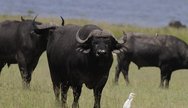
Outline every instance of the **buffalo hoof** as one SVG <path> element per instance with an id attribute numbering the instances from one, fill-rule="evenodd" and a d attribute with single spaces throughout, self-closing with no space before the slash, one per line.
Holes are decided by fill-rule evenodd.
<path id="1" fill-rule="evenodd" d="M 62 108 L 68 108 L 68 105 L 66 104 L 62 104 Z"/>
<path id="2" fill-rule="evenodd" d="M 77 103 L 73 103 L 72 106 L 72 108 L 79 108 L 79 104 Z"/>
<path id="3" fill-rule="evenodd" d="M 118 85 L 118 81 L 114 80 L 113 83 L 114 85 Z"/>
<path id="4" fill-rule="evenodd" d="M 25 82 L 23 82 L 22 85 L 23 85 L 23 89 L 30 89 L 30 84 Z"/>

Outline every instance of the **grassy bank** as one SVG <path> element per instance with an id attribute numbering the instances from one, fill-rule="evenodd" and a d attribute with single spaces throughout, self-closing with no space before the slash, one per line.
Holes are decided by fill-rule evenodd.
<path id="1" fill-rule="evenodd" d="M 172 75 L 172 79 L 170 83 L 170 89 L 166 90 L 160 89 L 158 88 L 160 79 L 160 73 L 158 68 L 141 68 L 140 70 L 133 64 L 131 64 L 130 69 L 130 75 L 131 84 L 130 86 L 126 86 L 122 75 L 120 76 L 119 85 L 114 86 L 113 82 L 115 71 L 116 61 L 114 58 L 114 62 L 111 69 L 109 78 L 107 83 L 103 91 L 101 103 L 102 108 L 122 108 L 123 104 L 127 97 L 130 92 L 135 92 L 136 96 L 132 103 L 134 108 L 188 108 L 188 88 L 187 84 L 188 80 L 188 70 L 183 70 L 175 71 Z M 21 83 L 21 77 L 17 65 L 12 65 L 9 69 L 6 65 L 3 69 L 0 76 L 0 108 L 58 108 L 59 106 L 55 104 L 55 99 L 52 88 L 52 84 L 47 63 L 46 56 L 45 52 L 41 57 L 38 65 L 33 73 L 33 77 L 31 83 L 31 90 L 23 90 Z M 157 33 L 162 34 L 171 34 L 176 36 L 188 42 L 188 29 L 175 29 L 166 27 L 156 28 L 147 28 L 139 27 L 128 25 L 121 25 L 109 24 L 102 22 L 96 22 L 85 20 L 65 19 L 65 23 L 69 25 L 69 23 L 82 25 L 90 23 L 96 24 L 105 29 L 112 31 L 117 38 L 118 38 L 122 35 L 122 31 L 129 32 L 140 32 L 153 34 Z M 83 85 L 80 101 L 80 108 L 92 108 L 94 100 L 93 95 L 93 91 L 88 89 Z M 40 18 L 40 16 L 36 20 L 46 23 L 52 22 L 59 25 L 61 24 L 61 18 Z M 20 20 L 20 16 L 0 16 L 0 21 L 3 21 L 7 19 L 12 20 Z M 73 99 L 72 92 L 71 88 L 68 93 L 68 103 L 70 107 Z M 28 18 L 33 18 L 31 17 L 25 17 Z"/>

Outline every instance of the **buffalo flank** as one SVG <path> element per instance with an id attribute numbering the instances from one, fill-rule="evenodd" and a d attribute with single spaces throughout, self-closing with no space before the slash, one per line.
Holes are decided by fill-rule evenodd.
<path id="1" fill-rule="evenodd" d="M 122 53 L 118 54 L 117 55 L 117 59 L 118 63 L 116 67 L 115 81 L 117 84 L 120 72 L 122 72 L 127 83 L 128 85 L 129 81 L 128 76 L 129 66 L 130 62 L 136 63 L 135 64 L 139 67 L 137 68 L 145 67 L 149 67 L 153 66 L 155 67 L 159 67 L 161 72 L 161 78 L 160 87 L 163 87 L 168 88 L 169 86 L 169 80 L 170 82 L 172 72 L 179 69 L 188 69 L 188 45 L 183 41 L 173 36 L 169 35 L 162 35 L 148 36 L 147 34 L 137 33 L 124 33 L 124 35 L 122 38 L 122 40 L 127 42 L 123 45 L 127 48 L 127 50 L 123 55 Z"/>

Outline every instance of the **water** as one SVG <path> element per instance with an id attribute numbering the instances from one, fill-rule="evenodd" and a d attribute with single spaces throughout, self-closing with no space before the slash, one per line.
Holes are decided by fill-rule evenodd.
<path id="1" fill-rule="evenodd" d="M 13 15 L 28 15 L 29 13 L 33 15 L 39 14 L 39 16 L 47 16 L 59 17 L 60 15 L 64 17 L 65 18 L 82 18 L 99 21 L 103 21 L 111 23 L 124 24 L 130 24 L 149 27 L 153 27 L 166 26 L 170 20 L 179 20 L 184 24 L 188 25 L 188 0 L 0 0 L 0 15 L 8 14 Z"/>

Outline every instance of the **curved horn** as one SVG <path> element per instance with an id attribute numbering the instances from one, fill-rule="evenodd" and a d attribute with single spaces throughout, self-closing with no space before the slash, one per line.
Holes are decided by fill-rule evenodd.
<path id="1" fill-rule="evenodd" d="M 91 31 L 87 38 L 84 40 L 80 39 L 79 34 L 80 29 L 79 29 L 76 34 L 76 40 L 80 43 L 85 43 L 89 38 L 93 36 L 93 34 L 96 34 L 94 33 L 101 31 L 99 30 L 95 30 Z"/>
<path id="2" fill-rule="evenodd" d="M 62 21 L 61 25 L 64 26 L 64 18 L 61 16 L 60 16 Z"/>
<path id="3" fill-rule="evenodd" d="M 125 43 L 123 39 L 123 37 L 122 37 L 118 40 L 116 39 L 114 35 L 110 32 L 106 30 L 103 30 L 103 33 L 99 35 L 108 36 L 110 36 L 117 41 L 119 41 L 117 42 L 121 44 Z"/>
<path id="4" fill-rule="evenodd" d="M 120 38 L 118 42 L 121 44 L 122 44 L 126 43 L 127 39 L 127 33 L 125 31 L 121 31 L 123 32 L 123 36 Z"/>
<path id="5" fill-rule="evenodd" d="M 36 15 L 33 20 L 33 25 L 35 28 L 36 24 L 35 26 L 35 21 L 38 15 Z"/>
<path id="6" fill-rule="evenodd" d="M 100 35 L 99 33 L 99 37 L 100 36 L 106 37 L 111 36 L 115 38 L 115 37 L 111 32 L 107 30 L 103 30 Z"/>
<path id="7" fill-rule="evenodd" d="M 118 43 L 123 44 L 125 43 L 124 38 L 124 36 L 122 36 L 118 41 Z"/>
<path id="8" fill-rule="evenodd" d="M 86 42 L 85 41 L 85 40 L 80 39 L 79 34 L 80 29 L 79 29 L 76 34 L 76 38 L 77 42 L 82 43 Z"/>
<path id="9" fill-rule="evenodd" d="M 22 17 L 24 16 L 21 16 L 21 21 L 25 21 L 26 20 Z"/>
<path id="10" fill-rule="evenodd" d="M 56 25 L 46 24 L 42 24 L 40 25 L 36 25 L 34 26 L 38 29 L 40 29 L 53 28 L 54 28 L 58 27 Z"/>
<path id="11" fill-rule="evenodd" d="M 33 20 L 34 23 L 38 15 L 36 15 Z"/>

